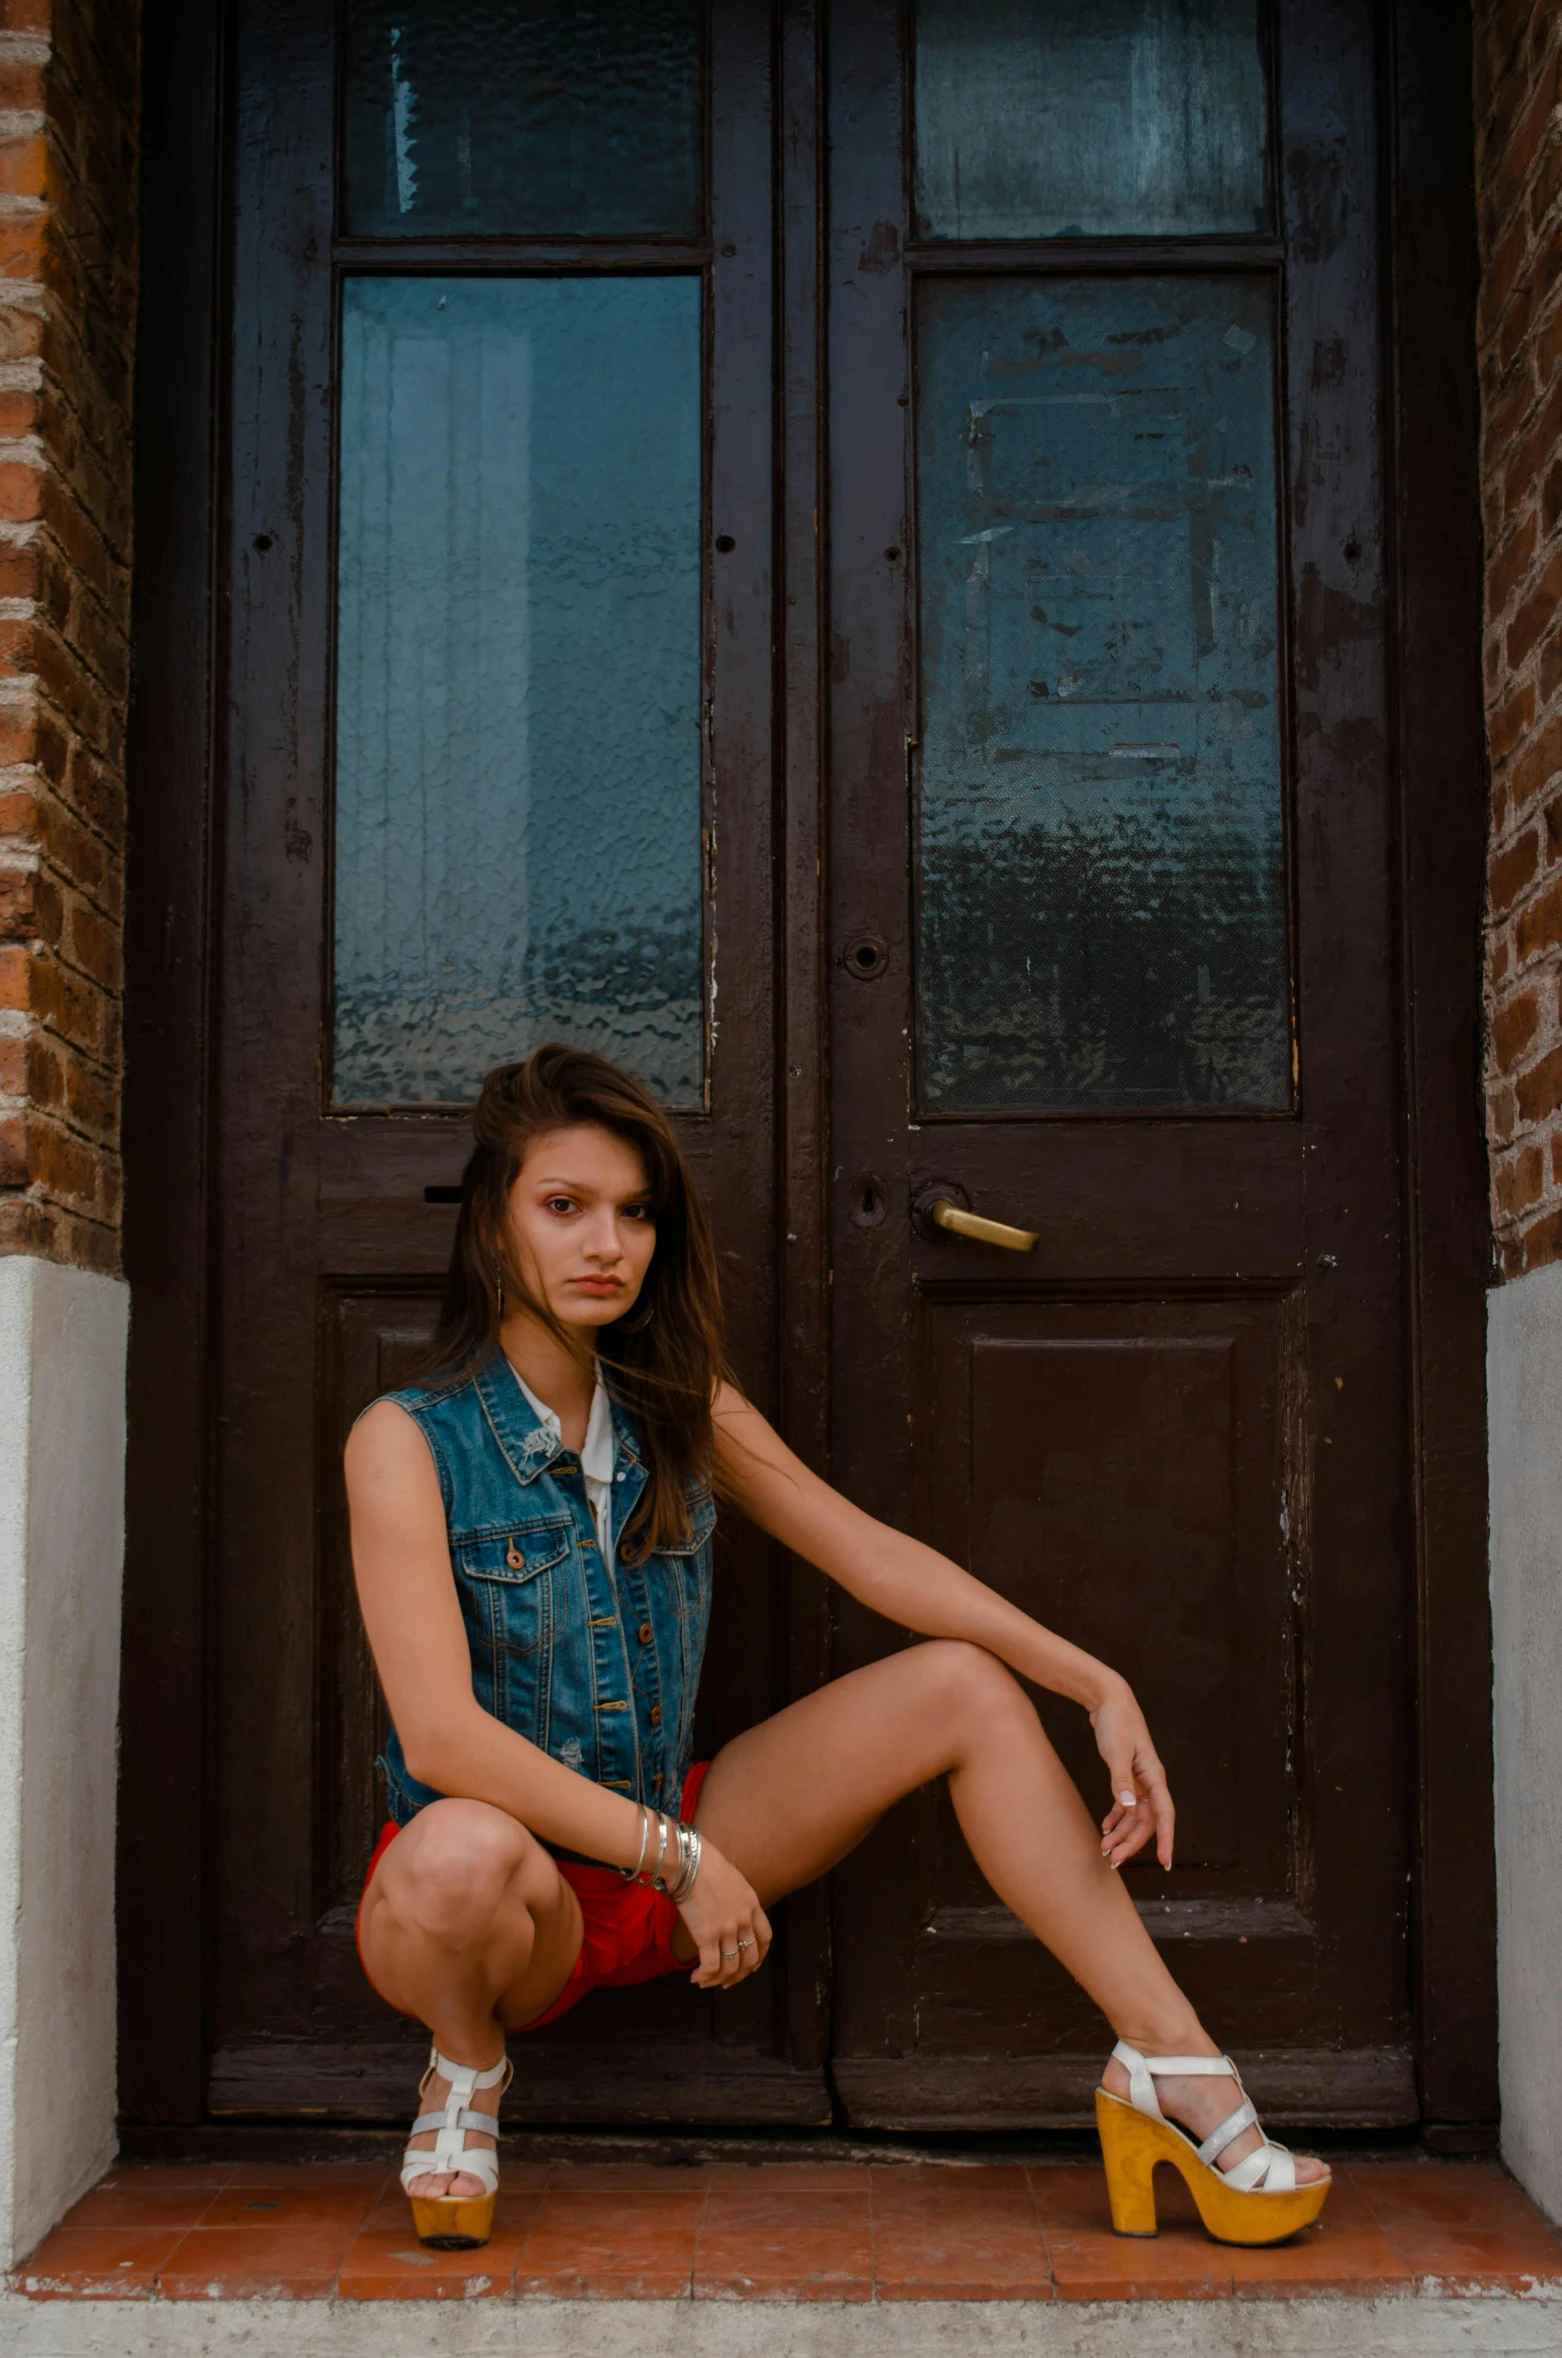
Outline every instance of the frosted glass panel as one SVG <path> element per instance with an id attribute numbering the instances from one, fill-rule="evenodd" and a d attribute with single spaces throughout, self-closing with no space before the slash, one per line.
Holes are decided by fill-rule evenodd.
<path id="1" fill-rule="evenodd" d="M 1088 281 L 922 282 L 918 315 L 918 479 L 923 739 L 918 823 L 921 876 L 920 1091 L 928 1109 L 1057 1110 L 1286 1105 L 1290 1078 L 1283 867 L 1272 313 L 1268 286 L 1247 279 L 1123 278 Z"/>
<path id="2" fill-rule="evenodd" d="M 349 0 L 346 80 L 347 224 L 353 234 L 392 236 L 487 234 L 616 235 L 694 232 L 700 221 L 699 8 L 695 0 L 548 0 Z"/>
<path id="3" fill-rule="evenodd" d="M 1265 98 L 1257 0 L 915 0 L 916 216 L 921 237 L 970 240 L 1064 236 L 1249 233 L 1266 227 Z"/>
<path id="4" fill-rule="evenodd" d="M 557 1035 L 626 1063 L 670 1102 L 697 1102 L 702 1091 L 700 764 L 701 329 L 697 280 L 605 278 L 555 280 L 349 279 L 344 295 L 336 744 L 334 1098 L 340 1104 L 465 1100 L 491 1065 Z"/>

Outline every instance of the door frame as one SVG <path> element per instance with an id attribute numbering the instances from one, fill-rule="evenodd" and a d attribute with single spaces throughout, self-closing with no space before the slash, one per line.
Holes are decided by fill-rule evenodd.
<path id="1" fill-rule="evenodd" d="M 229 205 L 230 13 L 187 0 L 146 0 L 143 35 L 142 285 L 138 343 L 125 1096 L 126 1268 L 132 1290 L 119 1831 L 120 2097 L 127 2151 L 182 2150 L 204 2115 L 208 2039 L 207 1814 L 213 1251 L 210 1195 L 217 1070 L 213 1023 L 221 843 L 218 702 L 225 670 L 222 521 Z M 1481 1089 L 1481 950 L 1486 803 L 1475 341 L 1476 261 L 1469 13 L 1452 0 L 1381 0 L 1390 559 L 1403 1145 L 1407 1178 L 1419 1818 L 1413 1909 L 1414 2036 L 1426 2143 L 1442 2152 L 1490 2146 L 1496 2117 L 1495 1888 L 1486 1534 L 1485 1305 L 1491 1251 Z M 783 857 L 777 878 L 778 1396 L 783 1431 L 808 1462 L 827 1471 L 829 1300 L 823 984 L 833 944 L 822 894 L 826 780 L 821 730 L 825 646 L 821 288 L 822 0 L 780 0 L 774 43 L 776 608 L 773 788 Z M 793 1692 L 828 1674 L 830 1624 L 820 1582 L 792 1581 L 783 1651 Z M 799 2062 L 827 2052 L 827 2008 L 797 1992 L 788 2025 Z M 826 1954 L 828 1895 L 818 1887 L 790 1904 Z M 205 2126 L 203 2144 L 256 2134 Z"/>

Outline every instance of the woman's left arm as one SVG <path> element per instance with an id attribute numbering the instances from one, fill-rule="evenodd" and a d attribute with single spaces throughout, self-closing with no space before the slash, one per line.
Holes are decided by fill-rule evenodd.
<path id="1" fill-rule="evenodd" d="M 1171 1866 L 1175 1816 L 1164 1774 L 1136 1699 L 1121 1675 L 1039 1623 L 955 1563 L 862 1511 L 808 1470 L 736 1388 L 723 1385 L 714 1410 L 719 1487 L 749 1518 L 885 1619 L 930 1637 L 956 1638 L 984 1647 L 1032 1682 L 1078 1703 L 1087 1711 L 1111 1779 L 1114 1804 L 1103 1823 L 1103 1853 L 1115 1867 L 1139 1850 L 1153 1832 L 1162 1867 Z"/>

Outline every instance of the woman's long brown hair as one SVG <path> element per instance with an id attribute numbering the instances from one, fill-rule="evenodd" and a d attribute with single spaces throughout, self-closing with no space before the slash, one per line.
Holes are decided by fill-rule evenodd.
<path id="1" fill-rule="evenodd" d="M 657 1242 L 639 1297 L 625 1317 L 596 1331 L 596 1352 L 608 1389 L 629 1413 L 639 1437 L 650 1480 L 624 1533 L 639 1555 L 687 1539 L 689 1488 L 711 1479 L 713 1394 L 725 1371 L 718 1269 L 709 1218 L 668 1117 L 639 1081 L 593 1053 L 548 1042 L 523 1061 L 498 1066 L 486 1076 L 474 1117 L 475 1146 L 463 1174 L 461 1204 L 441 1312 L 422 1373 L 426 1381 L 458 1380 L 470 1374 L 498 1344 L 500 1285 L 506 1309 L 522 1306 L 579 1357 L 589 1357 L 589 1346 L 562 1325 L 526 1284 L 509 1244 L 508 1198 L 531 1146 L 541 1135 L 584 1124 L 598 1124 L 636 1149 L 645 1169 Z"/>

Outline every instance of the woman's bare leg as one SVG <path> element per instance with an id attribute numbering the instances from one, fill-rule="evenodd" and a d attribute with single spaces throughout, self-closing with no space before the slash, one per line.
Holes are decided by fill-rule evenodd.
<path id="1" fill-rule="evenodd" d="M 994 1656 L 960 1641 L 922 1643 L 832 1683 L 736 1739 L 715 1757 L 696 1812 L 698 1826 L 751 1881 L 763 1905 L 819 1876 L 846 1856 L 896 1800 L 943 1774 L 972 1854 L 995 1892 L 1056 1956 L 1101 2008 L 1117 2035 L 1147 2054 L 1219 2054 L 1151 1941 L 1118 1874 L 1101 1857 L 1101 1838 L 1018 1681 Z M 1204 2137 L 1235 2108 L 1230 2080 L 1185 2078 L 1157 2081 L 1162 2106 Z M 1261 2141 L 1253 2129 L 1220 2157 L 1228 2168 Z M 1128 2094 L 1127 2072 L 1112 2062 L 1104 2082 L 1113 2093 Z M 1324 2173 L 1298 2160 L 1298 2181 Z"/>
<path id="2" fill-rule="evenodd" d="M 503 2056 L 506 2030 L 519 2028 L 545 2010 L 563 1988 L 582 1942 L 579 1902 L 549 1853 L 516 1821 L 485 1803 L 441 1799 L 421 1812 L 389 1847 L 365 1896 L 359 1930 L 365 1964 L 374 1987 L 388 2002 L 427 2024 L 442 2055 L 485 2071 Z M 480 2181 L 468 2173 L 431 2174 L 419 2184 L 419 2195 L 481 2193 Z M 501 2090 L 497 2087 L 475 2092 L 469 2109 L 498 2112 Z M 449 2095 L 447 2080 L 436 2074 L 423 2109 L 436 2110 Z M 411 2141 L 417 2150 L 432 2149 L 433 2132 Z"/>

